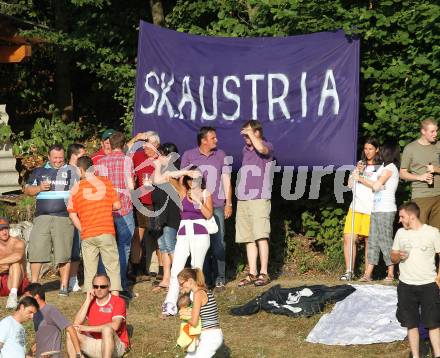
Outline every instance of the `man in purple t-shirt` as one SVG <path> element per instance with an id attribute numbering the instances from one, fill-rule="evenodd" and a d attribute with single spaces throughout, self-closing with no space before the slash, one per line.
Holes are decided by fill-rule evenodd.
<path id="1" fill-rule="evenodd" d="M 60 358 L 64 356 L 62 352 L 62 332 L 65 331 L 70 337 L 75 348 L 75 358 L 79 358 L 84 357 L 81 352 L 80 347 L 80 343 L 76 331 L 71 323 L 70 324 L 55 306 L 46 303 L 45 298 L 45 291 L 42 285 L 38 283 L 32 283 L 27 288 L 23 296 L 29 296 L 34 298 L 39 305 L 40 309 L 33 317 L 35 333 L 35 344 L 31 349 L 34 353 L 36 357 L 45 357 Z"/>
<path id="2" fill-rule="evenodd" d="M 242 166 L 239 171 L 236 192 L 237 196 L 236 233 L 236 243 L 245 243 L 249 268 L 249 274 L 239 282 L 239 286 L 245 286 L 251 284 L 262 286 L 269 283 L 268 268 L 270 226 L 271 196 L 272 182 L 275 162 L 273 158 L 273 145 L 263 138 L 263 129 L 260 122 L 256 120 L 249 120 L 242 127 L 241 133 L 244 138 L 245 144 L 243 152 Z M 257 259 L 259 255 L 260 261 L 260 274 L 257 270 Z"/>
<path id="3" fill-rule="evenodd" d="M 213 214 L 219 229 L 217 233 L 211 235 L 210 248 L 205 259 L 204 272 L 208 285 L 214 284 L 218 288 L 223 288 L 225 284 L 225 261 L 224 220 L 232 216 L 232 196 L 230 172 L 222 169 L 230 167 L 225 162 L 226 155 L 223 150 L 217 148 L 217 139 L 215 127 L 201 127 L 198 133 L 197 138 L 198 146 L 185 152 L 182 157 L 181 164 L 181 169 L 195 164 L 202 172 L 207 185 L 207 189 L 212 195 L 213 204 L 214 210 Z"/>

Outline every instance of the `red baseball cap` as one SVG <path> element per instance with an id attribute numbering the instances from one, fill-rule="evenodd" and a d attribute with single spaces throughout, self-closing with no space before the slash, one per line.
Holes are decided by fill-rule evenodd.
<path id="1" fill-rule="evenodd" d="M 10 224 L 9 226 L 9 221 L 8 219 L 4 217 L 0 217 L 0 229 L 9 228 Z"/>

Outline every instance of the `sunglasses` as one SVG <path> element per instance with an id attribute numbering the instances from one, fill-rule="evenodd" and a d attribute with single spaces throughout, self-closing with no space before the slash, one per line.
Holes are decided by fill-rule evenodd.
<path id="1" fill-rule="evenodd" d="M 109 285 L 93 285 L 93 288 L 96 289 L 105 289 L 109 287 Z"/>

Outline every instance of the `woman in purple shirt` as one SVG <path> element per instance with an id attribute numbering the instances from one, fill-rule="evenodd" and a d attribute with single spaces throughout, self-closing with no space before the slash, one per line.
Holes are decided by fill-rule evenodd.
<path id="1" fill-rule="evenodd" d="M 202 174 L 194 165 L 187 170 L 183 170 L 164 173 L 164 177 L 169 181 L 178 193 L 181 200 L 181 220 L 177 236 L 177 241 L 174 253 L 174 258 L 171 269 L 171 276 L 168 293 L 162 308 L 162 314 L 165 316 L 177 314 L 177 309 L 176 304 L 179 293 L 179 286 L 177 275 L 182 271 L 189 256 L 191 256 L 191 267 L 202 269 L 205 257 L 210 245 L 210 236 L 206 227 L 206 219 L 210 219 L 213 214 L 213 208 L 211 194 L 206 190 Z M 160 175 L 160 170 L 155 170 L 154 181 L 156 183 Z"/>

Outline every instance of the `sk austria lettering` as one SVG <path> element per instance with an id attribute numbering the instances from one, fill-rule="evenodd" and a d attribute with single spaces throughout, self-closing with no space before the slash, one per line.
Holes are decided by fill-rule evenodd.
<path id="1" fill-rule="evenodd" d="M 328 68 L 322 75 L 322 84 L 318 103 L 308 106 L 307 72 L 302 72 L 299 84 L 291 81 L 287 75 L 282 73 L 254 74 L 247 74 L 243 76 L 232 75 L 221 77 L 216 75 L 212 76 L 200 76 L 196 78 L 186 75 L 178 78 L 172 73 L 150 71 L 144 77 L 144 92 L 147 94 L 139 104 L 139 109 L 141 113 L 181 119 L 185 118 L 183 111 L 188 111 L 189 119 L 193 121 L 199 118 L 209 121 L 220 119 L 228 121 L 234 121 L 240 118 L 242 105 L 245 100 L 252 105 L 252 119 L 267 118 L 271 121 L 275 121 L 275 112 L 279 112 L 287 120 L 291 120 L 292 97 L 293 87 L 297 85 L 301 100 L 301 117 L 305 118 L 308 113 L 308 107 L 317 109 L 317 116 L 322 117 L 326 108 L 330 108 L 330 113 L 337 116 L 340 108 L 340 100 L 333 70 Z M 245 85 L 251 87 L 250 95 L 240 95 L 240 88 Z M 259 103 L 267 103 L 267 113 L 259 113 Z M 223 109 L 220 104 L 229 103 L 228 110 Z M 173 93 L 172 100 L 169 94 Z"/>

